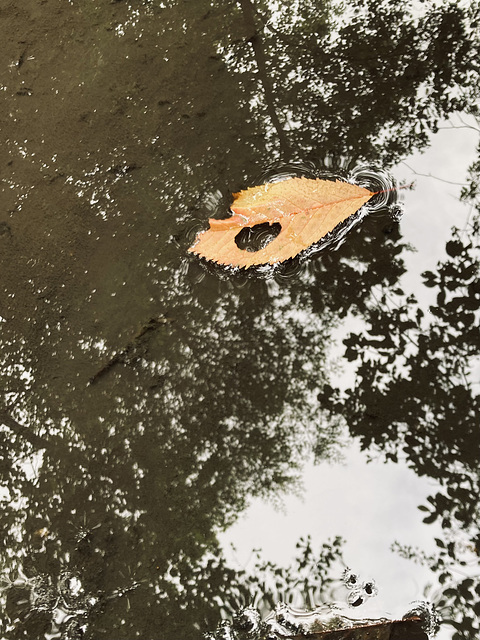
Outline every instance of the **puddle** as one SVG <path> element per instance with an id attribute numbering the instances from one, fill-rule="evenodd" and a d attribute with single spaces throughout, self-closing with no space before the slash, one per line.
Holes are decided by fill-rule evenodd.
<path id="1" fill-rule="evenodd" d="M 374 578 L 380 592 L 360 608 L 393 593 L 386 608 L 408 609 L 411 600 L 427 599 L 468 638 L 478 636 L 478 495 L 479 491 L 478 404 L 478 220 L 475 167 L 470 179 L 470 210 L 453 216 L 461 231 L 450 237 L 451 201 L 418 175 L 416 189 L 378 195 L 375 211 L 364 211 L 342 235 L 274 268 L 234 272 L 201 262 L 186 251 L 209 217 L 226 215 L 233 192 L 290 175 L 321 174 L 368 184 L 395 185 L 412 181 L 411 171 L 436 175 L 440 156 L 426 155 L 424 168 L 416 156 L 448 118 L 477 140 L 477 64 L 475 6 L 440 4 L 415 10 L 390 2 L 345 7 L 302 0 L 287 7 L 244 0 L 228 8 L 216 2 L 102 2 L 84 6 L 74 2 L 24 0 L 2 8 L 0 92 L 4 101 L 0 222 L 1 268 L 0 426 L 1 577 L 0 637 L 58 640 L 198 639 L 243 608 L 259 604 L 269 611 L 295 594 L 302 568 L 290 566 L 291 545 L 299 534 L 306 568 L 319 548 L 314 571 L 321 579 L 316 601 L 325 603 L 347 561 L 367 581 Z M 297 492 L 313 458 L 328 490 L 329 518 L 316 504 L 276 529 L 263 544 L 273 558 L 253 575 L 230 559 L 221 544 L 254 501 L 279 504 Z M 367 514 L 347 518 L 345 531 L 336 531 L 337 516 L 349 515 L 344 502 L 367 487 L 361 470 L 356 474 L 346 446 L 350 443 L 402 473 L 389 485 L 380 471 L 368 486 L 372 505 L 382 507 L 380 528 Z M 400 540 L 401 576 L 390 559 L 374 568 L 375 539 L 388 548 L 401 522 L 419 538 Z M 451 144 L 444 157 L 466 158 L 472 147 Z M 344 453 L 343 479 L 331 481 L 327 475 Z M 420 494 L 401 476 L 406 467 L 422 485 Z M 456 630 L 445 622 L 438 638 L 451 640 Z M 282 599 L 267 585 L 278 577 Z M 457 110 L 470 111 L 470 120 L 455 120 Z M 469 180 L 448 170 L 443 179 Z"/>

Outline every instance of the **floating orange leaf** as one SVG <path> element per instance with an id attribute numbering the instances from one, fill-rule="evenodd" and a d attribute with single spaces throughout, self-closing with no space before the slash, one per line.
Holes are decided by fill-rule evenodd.
<path id="1" fill-rule="evenodd" d="M 220 264 L 247 268 L 254 265 L 275 264 L 291 258 L 318 241 L 362 207 L 375 194 L 369 190 L 346 182 L 303 178 L 290 178 L 280 182 L 253 187 L 235 194 L 232 206 L 233 215 L 223 220 L 209 219 L 209 229 L 199 234 L 189 251 Z M 242 229 L 265 223 L 282 225 L 280 232 L 266 247 L 253 251 L 239 248 L 235 240 Z"/>

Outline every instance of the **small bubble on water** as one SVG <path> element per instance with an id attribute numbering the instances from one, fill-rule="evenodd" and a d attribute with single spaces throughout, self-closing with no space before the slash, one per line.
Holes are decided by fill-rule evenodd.
<path id="1" fill-rule="evenodd" d="M 388 208 L 388 213 L 391 219 L 395 222 L 399 222 L 402 218 L 404 214 L 404 207 L 403 203 L 396 202 L 398 203 L 396 203 L 391 204 Z"/>
<path id="2" fill-rule="evenodd" d="M 348 605 L 352 607 L 356 607 L 360 606 L 365 603 L 366 598 L 363 590 L 356 588 L 351 591 L 348 595 L 347 600 Z"/>
<path id="3" fill-rule="evenodd" d="M 377 595 L 378 593 L 378 589 L 374 580 L 368 580 L 370 581 L 365 581 L 362 586 L 363 592 L 369 597 L 373 597 Z"/>
<path id="4" fill-rule="evenodd" d="M 343 573 L 342 580 L 345 585 L 348 589 L 353 589 L 359 582 L 359 578 L 357 574 L 353 572 L 350 568 L 347 567 L 344 571 Z"/>

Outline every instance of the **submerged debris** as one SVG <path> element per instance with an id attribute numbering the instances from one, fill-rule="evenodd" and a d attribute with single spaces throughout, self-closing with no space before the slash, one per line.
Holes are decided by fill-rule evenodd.
<path id="1" fill-rule="evenodd" d="M 425 601 L 416 601 L 410 604 L 412 605 L 409 611 L 404 615 L 403 620 L 417 617 L 421 620 L 423 630 L 427 633 L 428 637 L 431 638 L 438 632 L 440 624 L 440 618 L 432 603 Z"/>
<path id="2" fill-rule="evenodd" d="M 355 619 L 343 614 L 341 610 L 333 605 L 322 605 L 311 611 L 297 610 L 284 603 L 279 603 L 274 612 L 262 620 L 259 611 L 252 607 L 247 607 L 236 614 L 231 622 L 226 620 L 222 621 L 215 632 L 205 634 L 206 640 L 281 640 L 285 638 L 300 640 L 305 637 L 320 640 L 387 640 L 393 638 L 397 640 L 430 640 L 438 628 L 438 619 L 431 605 L 426 602 L 417 602 L 402 620 L 391 620 L 386 618 L 374 619 Z"/>

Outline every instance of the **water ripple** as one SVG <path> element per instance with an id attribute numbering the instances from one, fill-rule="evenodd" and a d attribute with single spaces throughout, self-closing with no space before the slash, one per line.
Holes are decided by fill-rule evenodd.
<path id="1" fill-rule="evenodd" d="M 295 177 L 303 177 L 311 179 L 338 180 L 358 185 L 375 193 L 368 203 L 329 233 L 294 258 L 274 265 L 264 265 L 252 267 L 246 270 L 237 268 L 223 267 L 202 261 L 203 268 L 222 277 L 226 275 L 232 279 L 234 286 L 238 275 L 242 274 L 237 284 L 244 287 L 250 278 L 275 279 L 279 282 L 297 278 L 304 271 L 306 262 L 321 252 L 337 250 L 341 246 L 352 229 L 356 227 L 367 215 L 375 217 L 388 214 L 394 222 L 398 222 L 403 214 L 403 209 L 399 187 L 392 176 L 384 169 L 365 164 L 355 165 L 352 159 L 346 158 L 335 159 L 325 158 L 316 162 L 312 161 L 285 163 L 275 162 L 265 167 L 252 181 L 252 186 L 283 181 Z M 218 191 L 206 195 L 204 202 L 207 217 L 224 217 L 228 207 L 225 195 Z M 183 244 L 186 239 L 190 245 L 204 224 L 197 218 L 184 231 Z M 246 250 L 255 250 L 256 243 L 268 243 L 270 231 L 260 230 L 260 238 L 254 238 L 254 247 Z"/>

